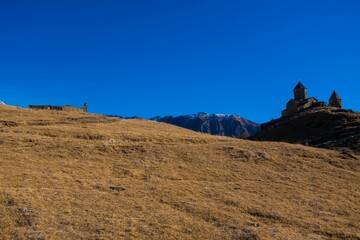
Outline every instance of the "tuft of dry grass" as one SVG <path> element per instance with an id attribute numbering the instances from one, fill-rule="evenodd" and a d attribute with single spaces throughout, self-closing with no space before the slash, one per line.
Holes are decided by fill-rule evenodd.
<path id="1" fill-rule="evenodd" d="M 0 106 L 0 239 L 360 239 L 360 176 L 359 155 L 350 156 L 340 152 L 291 144 L 270 142 L 256 142 L 201 134 L 166 124 L 142 120 L 126 120 L 84 113 L 72 113 L 23 109 L 7 106 Z"/>

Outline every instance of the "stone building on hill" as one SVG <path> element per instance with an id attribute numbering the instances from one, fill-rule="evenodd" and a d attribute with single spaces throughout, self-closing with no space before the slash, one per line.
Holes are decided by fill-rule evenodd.
<path id="1" fill-rule="evenodd" d="M 29 105 L 30 110 L 31 109 L 42 110 L 48 110 L 63 111 L 80 112 L 87 112 L 88 107 L 87 103 L 84 103 L 84 106 L 81 108 L 74 107 L 69 105 L 65 106 L 61 106 L 47 105 Z"/>
<path id="2" fill-rule="evenodd" d="M 307 88 L 299 81 L 298 83 L 293 90 L 294 94 L 294 99 L 290 99 L 287 103 L 286 105 L 286 109 L 282 111 L 282 117 L 292 115 L 298 112 L 314 107 L 327 107 L 326 103 L 322 101 L 318 101 L 315 97 L 307 97 Z M 330 98 L 329 102 L 329 106 L 335 107 L 342 108 L 342 102 L 340 96 L 334 91 Z"/>
<path id="3" fill-rule="evenodd" d="M 335 107 L 342 108 L 342 100 L 338 94 L 337 94 L 335 90 L 334 90 L 329 100 L 329 106 Z"/>

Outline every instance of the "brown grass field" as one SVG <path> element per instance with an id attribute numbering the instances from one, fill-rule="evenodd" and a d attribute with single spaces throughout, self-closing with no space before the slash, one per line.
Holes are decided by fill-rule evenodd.
<path id="1" fill-rule="evenodd" d="M 290 144 L 270 142 L 258 142 L 206 135 L 165 124 L 143 120 L 125 120 L 84 113 L 73 113 L 50 111 L 39 111 L 0 105 L 0 239 L 360 239 L 360 155 Z"/>

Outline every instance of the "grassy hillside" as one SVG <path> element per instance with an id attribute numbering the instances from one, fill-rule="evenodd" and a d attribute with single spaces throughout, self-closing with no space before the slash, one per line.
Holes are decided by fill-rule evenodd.
<path id="1" fill-rule="evenodd" d="M 221 239 L 360 239 L 360 156 L 333 151 L 283 143 L 257 142 L 201 134 L 166 124 L 143 120 L 124 120 L 89 114 L 30 110 L 0 105 L 0 239 Z"/>

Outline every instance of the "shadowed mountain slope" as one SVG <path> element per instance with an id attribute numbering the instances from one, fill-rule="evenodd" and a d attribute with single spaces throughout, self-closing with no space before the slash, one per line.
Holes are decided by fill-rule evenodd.
<path id="1" fill-rule="evenodd" d="M 262 131 L 254 138 L 258 140 L 277 141 L 281 141 L 304 144 L 319 147 L 333 149 L 350 149 L 360 153 L 360 113 L 354 111 L 328 107 L 321 107 L 304 111 L 294 115 L 277 119 L 261 125 Z"/>
<path id="2" fill-rule="evenodd" d="M 171 116 L 160 117 L 156 117 L 152 119 L 159 122 L 163 122 L 171 124 L 199 132 L 222 136 L 237 137 L 246 138 L 254 135 L 260 131 L 260 125 L 249 120 L 243 118 L 239 116 L 231 114 L 213 114 L 199 113 L 197 114 L 183 115 L 175 117 Z"/>
<path id="3" fill-rule="evenodd" d="M 127 120 L 83 113 L 74 113 L 40 110 L 20 109 L 8 106 L 0 106 L 0 239 L 227 239 L 359 239 L 360 169 L 358 155 L 351 157 L 340 152 L 284 143 L 258 142 L 201 134 L 167 124 L 137 119 Z"/>

